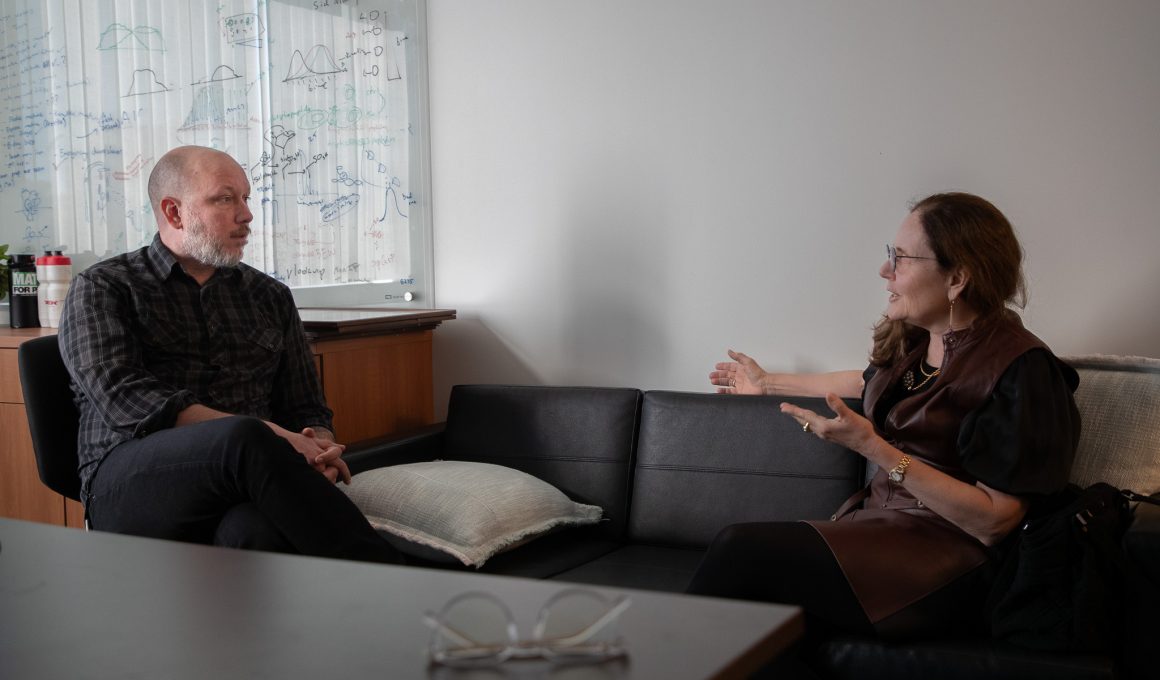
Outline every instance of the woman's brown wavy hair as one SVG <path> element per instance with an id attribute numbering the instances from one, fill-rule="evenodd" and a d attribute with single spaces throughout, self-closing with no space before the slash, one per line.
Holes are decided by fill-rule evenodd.
<path id="1" fill-rule="evenodd" d="M 1022 268 L 1023 250 L 1009 221 L 994 205 L 982 198 L 971 194 L 951 192 L 932 195 L 913 204 L 910 212 L 917 213 L 924 232 L 940 268 L 945 271 L 961 265 L 971 278 L 960 296 L 979 314 L 976 324 L 1011 312 L 1008 305 L 1023 309 L 1027 299 L 1027 288 Z M 870 364 L 881 367 L 892 365 L 930 337 L 926 330 L 900 321 L 892 321 L 884 316 L 874 327 Z"/>

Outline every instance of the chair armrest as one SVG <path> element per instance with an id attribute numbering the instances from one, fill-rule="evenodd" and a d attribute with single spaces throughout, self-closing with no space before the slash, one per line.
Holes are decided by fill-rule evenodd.
<path id="1" fill-rule="evenodd" d="M 446 423 L 439 423 L 403 433 L 360 441 L 349 445 L 343 457 L 353 475 L 376 468 L 400 464 L 434 460 L 440 457 L 443 447 L 443 435 Z"/>

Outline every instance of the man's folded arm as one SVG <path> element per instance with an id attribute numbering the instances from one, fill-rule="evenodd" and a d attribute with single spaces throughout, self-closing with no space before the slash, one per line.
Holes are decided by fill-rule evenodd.
<path id="1" fill-rule="evenodd" d="M 131 432 L 136 438 L 174 426 L 178 413 L 198 402 L 192 392 L 172 386 L 158 379 L 145 368 L 141 344 L 126 325 L 130 314 L 107 282 L 82 274 L 76 277 L 69 291 L 58 336 L 63 358 L 73 381 L 109 428 Z"/>

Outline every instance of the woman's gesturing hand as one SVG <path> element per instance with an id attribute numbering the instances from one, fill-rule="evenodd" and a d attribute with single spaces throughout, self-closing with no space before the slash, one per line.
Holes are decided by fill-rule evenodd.
<path id="1" fill-rule="evenodd" d="M 711 384 L 716 385 L 718 393 L 759 395 L 764 393 L 763 383 L 767 374 L 756 361 L 743 353 L 728 350 L 728 354 L 733 361 L 717 363 L 714 371 L 709 374 Z"/>
<path id="2" fill-rule="evenodd" d="M 794 418 L 802 425 L 804 431 L 813 433 L 824 440 L 836 443 L 859 453 L 877 463 L 871 457 L 877 443 L 881 441 L 870 421 L 852 410 L 835 393 L 826 394 L 826 403 L 835 414 L 834 418 L 827 418 L 807 409 L 801 408 L 788 402 L 780 404 L 780 410 Z"/>

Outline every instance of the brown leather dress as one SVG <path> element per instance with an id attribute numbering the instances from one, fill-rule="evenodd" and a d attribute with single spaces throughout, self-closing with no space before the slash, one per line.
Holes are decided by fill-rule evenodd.
<path id="1" fill-rule="evenodd" d="M 977 568 L 990 558 L 986 546 L 916 500 L 905 487 L 890 482 L 884 469 L 879 469 L 868 487 L 845 503 L 830 521 L 808 522 L 821 534 L 838 562 L 871 623 L 876 624 Z M 884 393 L 898 385 L 905 371 L 921 361 L 926 347 L 919 348 L 899 364 L 879 370 L 866 383 L 863 396 L 864 411 L 885 439 L 901 451 L 970 485 L 978 480 L 965 470 L 960 458 L 958 442 L 962 421 L 991 395 L 1004 372 L 1015 359 L 1029 350 L 1047 347 L 1023 326 L 1015 315 L 945 336 L 945 357 L 938 379 L 927 389 L 904 397 L 882 414 Z"/>

